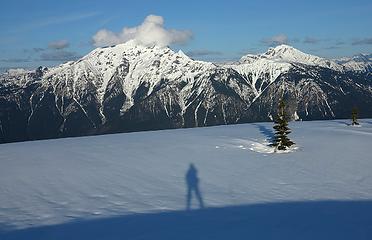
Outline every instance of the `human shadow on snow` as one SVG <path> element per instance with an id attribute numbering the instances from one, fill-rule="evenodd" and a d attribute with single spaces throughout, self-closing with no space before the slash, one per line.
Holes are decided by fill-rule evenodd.
<path id="1" fill-rule="evenodd" d="M 186 206 L 186 210 L 190 210 L 191 206 L 191 204 L 192 196 L 195 195 L 195 197 L 198 201 L 199 202 L 199 206 L 201 209 L 205 207 L 204 206 L 203 200 L 199 186 L 199 178 L 197 172 L 198 172 L 195 166 L 191 163 L 188 170 L 187 170 L 185 178 L 187 186 Z"/>
<path id="2" fill-rule="evenodd" d="M 182 211 L 170 211 L 166 212 L 137 214 L 90 220 L 75 221 L 57 225 L 31 228 L 22 230 L 0 231 L 0 239 L 5 240 L 15 239 L 19 240 L 26 239 L 48 240 L 83 239 L 97 240 L 108 239 L 114 240 L 119 239 L 253 239 L 300 239 L 304 240 L 341 239 L 366 240 L 372 238 L 372 201 L 311 201 L 307 202 L 292 202 L 272 203 L 206 208 L 200 210 Z"/>

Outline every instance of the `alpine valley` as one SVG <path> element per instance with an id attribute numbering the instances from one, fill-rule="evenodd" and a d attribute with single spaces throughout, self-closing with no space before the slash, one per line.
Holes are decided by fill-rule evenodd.
<path id="1" fill-rule="evenodd" d="M 51 68 L 40 67 L 34 71 L 10 70 L 0 76 L 0 143 L 40 139 L 122 132 L 220 125 L 264 121 L 272 121 L 276 113 L 278 101 L 283 97 L 287 104 L 287 110 L 292 120 L 316 120 L 342 118 L 349 118 L 353 107 L 358 109 L 359 117 L 372 117 L 372 55 L 362 55 L 334 60 L 330 60 L 307 54 L 287 45 L 282 45 L 269 49 L 263 54 L 243 56 L 238 62 L 220 64 L 193 60 L 181 51 L 175 52 L 168 47 L 142 46 L 132 40 L 118 45 L 96 49 L 80 59 Z"/>

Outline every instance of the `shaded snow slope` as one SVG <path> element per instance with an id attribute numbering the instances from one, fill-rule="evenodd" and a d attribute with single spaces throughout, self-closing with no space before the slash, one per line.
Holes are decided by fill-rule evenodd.
<path id="1" fill-rule="evenodd" d="M 181 240 L 200 239 L 219 239 L 223 240 L 230 239 L 238 240 L 253 239 L 285 239 L 289 240 L 306 239 L 328 240 L 333 239 L 341 240 L 360 239 L 369 239 L 372 233 L 372 218 L 371 214 L 372 208 L 372 201 L 309 201 L 303 202 L 268 203 L 212 208 L 193 211 L 177 211 L 137 214 L 70 222 L 65 224 L 32 228 L 0 234 L 2 240 L 37 239 L 52 239 L 56 240 L 75 239 L 101 240 L 106 239 L 116 240 L 127 239 L 167 239 L 172 240 L 177 239 Z"/>
<path id="2" fill-rule="evenodd" d="M 363 120 L 361 127 L 356 128 L 347 125 L 347 120 L 331 121 L 295 122 L 289 123 L 294 132 L 290 135 L 299 148 L 293 153 L 279 154 L 255 150 L 265 149 L 265 141 L 272 136 L 272 123 L 260 123 L 192 129 L 171 130 L 29 142 L 0 145 L 0 239 L 17 239 L 18 229 L 37 228 L 29 233 L 42 234 L 47 239 L 56 232 L 75 231 L 80 228 L 69 223 L 94 220 L 106 224 L 108 228 L 120 228 L 114 217 L 128 217 L 127 228 L 134 221 L 144 222 L 151 228 L 151 221 L 169 216 L 165 212 L 185 209 L 186 199 L 185 174 L 191 162 L 197 168 L 200 181 L 199 187 L 207 209 L 203 212 L 184 213 L 180 212 L 170 213 L 172 224 L 185 223 L 182 219 L 192 216 L 198 219 L 210 220 L 226 211 L 225 217 L 213 221 L 224 226 L 235 221 L 237 230 L 242 232 L 247 221 L 263 224 L 256 227 L 263 228 L 274 220 L 264 216 L 269 209 L 286 215 L 286 207 L 275 210 L 277 206 L 286 206 L 292 209 L 288 214 L 294 217 L 304 211 L 309 214 L 318 207 L 322 213 L 328 209 L 326 201 L 359 201 L 372 200 L 372 161 L 369 150 L 372 142 L 372 120 Z M 352 212 L 357 220 L 357 231 L 365 232 L 367 226 L 371 234 L 371 225 L 366 226 L 365 218 L 359 219 L 362 210 L 356 205 L 357 210 L 341 207 L 331 211 L 332 216 L 345 216 L 343 210 Z M 132 237 L 152 238 L 137 227 Z M 292 222 L 282 228 L 289 233 Z M 57 225 L 43 230 L 39 232 L 38 227 Z M 299 212 L 293 211 L 291 203 L 295 201 L 303 203 L 292 204 Z M 194 198 L 192 208 L 199 208 Z M 250 217 L 239 215 L 252 211 Z M 347 220 L 341 223 L 352 227 Z M 333 231 L 337 228 L 333 224 L 329 230 Z M 63 226 L 71 226 L 70 230 L 64 230 Z M 132 215 L 139 212 L 146 215 Z M 111 225 L 107 218 L 112 218 Z M 274 205 L 281 202 L 285 205 Z M 280 225 L 275 229 L 280 231 Z M 182 228 L 186 226 L 173 226 Z"/>

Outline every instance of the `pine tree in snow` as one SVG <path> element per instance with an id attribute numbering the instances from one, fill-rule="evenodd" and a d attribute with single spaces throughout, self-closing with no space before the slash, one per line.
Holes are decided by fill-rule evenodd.
<path id="1" fill-rule="evenodd" d="M 357 122 L 358 113 L 357 109 L 354 107 L 352 110 L 352 123 L 353 127 L 355 125 L 359 125 L 358 120 Z"/>
<path id="2" fill-rule="evenodd" d="M 285 111 L 285 104 L 284 100 L 280 100 L 278 107 L 278 113 L 276 118 L 274 122 L 275 122 L 274 129 L 275 130 L 274 141 L 271 146 L 275 146 L 278 150 L 285 150 L 291 146 L 295 144 L 294 142 L 289 139 L 287 135 L 291 132 L 288 126 L 288 118 Z"/>

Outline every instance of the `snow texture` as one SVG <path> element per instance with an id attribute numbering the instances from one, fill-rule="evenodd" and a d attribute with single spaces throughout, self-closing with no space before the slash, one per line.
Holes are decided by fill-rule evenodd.
<path id="1" fill-rule="evenodd" d="M 5 144 L 0 145 L 0 239 L 250 239 L 369 239 L 372 235 L 372 161 L 369 150 L 372 143 L 372 120 L 363 119 L 359 128 L 350 127 L 348 120 L 302 122 L 291 122 L 289 126 L 294 131 L 289 136 L 297 145 L 290 153 L 276 154 L 267 144 L 273 136 L 272 123 L 259 123 L 191 129 L 184 129 L 74 138 Z M 191 162 L 196 166 L 199 183 L 199 188 L 206 208 L 200 210 L 196 198 L 192 199 L 192 211 L 185 211 L 187 186 L 185 176 Z"/>

